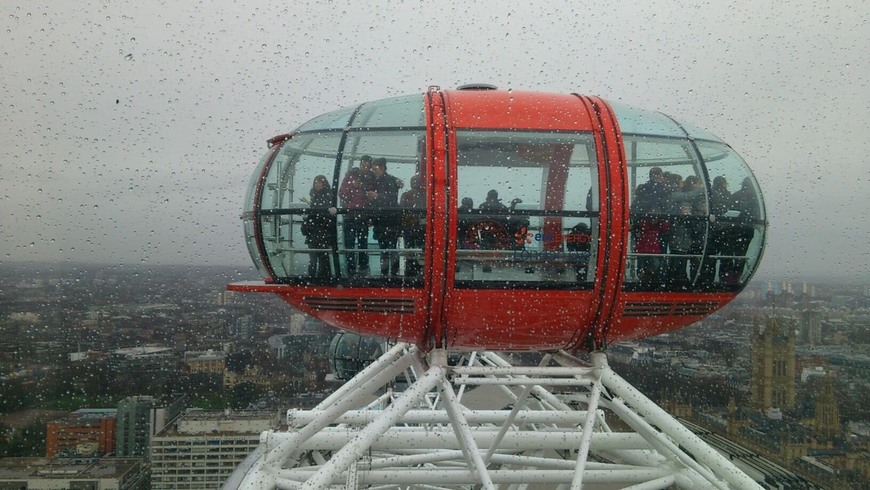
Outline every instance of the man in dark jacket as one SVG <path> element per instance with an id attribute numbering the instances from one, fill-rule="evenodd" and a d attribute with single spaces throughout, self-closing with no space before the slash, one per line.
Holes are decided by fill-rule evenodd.
<path id="1" fill-rule="evenodd" d="M 659 167 L 652 167 L 649 172 L 649 180 L 636 188 L 632 202 L 631 213 L 638 213 L 638 209 L 656 209 L 663 210 L 667 209 L 668 191 L 665 182 L 664 171 Z"/>
<path id="2" fill-rule="evenodd" d="M 367 192 L 367 198 L 374 217 L 373 222 L 374 233 L 381 250 L 381 273 L 383 277 L 397 276 L 399 272 L 399 256 L 397 252 L 397 246 L 401 223 L 401 217 L 398 205 L 398 193 L 401 186 L 399 179 L 386 172 L 387 163 L 385 158 L 376 158 L 373 162 L 372 171 L 374 175 L 372 190 Z"/>

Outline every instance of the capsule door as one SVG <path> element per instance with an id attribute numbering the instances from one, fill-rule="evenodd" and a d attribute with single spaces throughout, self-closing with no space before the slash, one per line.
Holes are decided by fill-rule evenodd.
<path id="1" fill-rule="evenodd" d="M 507 109 L 499 113 L 500 99 L 510 93 L 465 94 L 449 92 L 447 106 L 449 125 L 449 192 L 447 206 L 450 216 L 447 250 L 451 269 L 446 271 L 447 299 L 444 306 L 447 345 L 454 348 L 525 349 L 548 349 L 568 346 L 587 330 L 594 311 L 593 299 L 598 265 L 600 225 L 598 168 L 600 151 L 590 124 L 552 130 L 553 114 L 539 104 L 538 112 Z M 589 113 L 578 99 L 568 96 L 558 101 L 552 109 L 574 113 L 576 121 L 589 121 Z M 513 102 L 544 103 L 533 94 L 514 94 Z M 539 114 L 540 121 L 530 120 L 529 114 Z M 512 114 L 522 114 L 526 117 L 513 119 Z M 486 109 L 474 111 L 478 104 Z M 467 118 L 473 112 L 477 117 Z"/>

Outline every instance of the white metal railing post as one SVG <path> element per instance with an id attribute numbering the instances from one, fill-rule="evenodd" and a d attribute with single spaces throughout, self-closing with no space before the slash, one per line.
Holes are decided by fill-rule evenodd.
<path id="1" fill-rule="evenodd" d="M 601 392 L 601 386 L 602 372 L 606 366 L 606 356 L 600 352 L 596 352 L 592 354 L 594 368 L 597 372 L 597 378 L 592 387 L 592 393 L 587 408 L 587 418 L 583 425 L 583 428 L 580 445 L 578 450 L 576 466 L 571 486 L 571 490 L 581 490 L 586 461 L 587 461 L 592 432 L 596 419 L 595 415 L 598 409 L 598 402 Z"/>

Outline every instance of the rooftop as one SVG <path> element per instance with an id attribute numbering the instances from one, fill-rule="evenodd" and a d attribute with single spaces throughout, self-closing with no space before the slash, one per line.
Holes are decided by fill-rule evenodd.
<path id="1" fill-rule="evenodd" d="M 95 479 L 118 478 L 140 465 L 140 460 L 132 458 L 75 459 L 35 457 L 33 458 L 0 458 L 0 481 L 5 480 L 34 478 L 79 479 L 84 478 Z"/>

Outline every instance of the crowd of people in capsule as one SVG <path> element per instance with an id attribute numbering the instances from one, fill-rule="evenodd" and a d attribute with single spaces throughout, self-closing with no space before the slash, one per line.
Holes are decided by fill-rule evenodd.
<path id="1" fill-rule="evenodd" d="M 754 221 L 760 218 L 759 201 L 750 178 L 745 178 L 737 191 L 730 193 L 726 177 L 720 175 L 713 179 L 708 202 L 703 181 L 697 176 L 691 175 L 684 178 L 678 174 L 664 171 L 659 167 L 652 167 L 649 172 L 649 180 L 635 189 L 631 206 L 633 249 L 635 253 L 637 282 L 650 288 L 686 289 L 693 283 L 697 285 L 724 284 L 738 284 L 746 262 L 745 257 L 755 232 Z M 704 254 L 708 260 L 701 260 Z"/>
<path id="2" fill-rule="evenodd" d="M 379 247 L 380 277 L 391 278 L 400 276 L 399 238 L 402 238 L 405 252 L 422 250 L 425 233 L 425 191 L 421 177 L 415 174 L 410 180 L 410 189 L 400 193 L 405 184 L 402 180 L 388 173 L 386 159 L 362 155 L 358 167 L 351 167 L 342 179 L 338 189 L 338 195 L 344 214 L 341 233 L 347 277 L 370 277 L 369 229 Z M 510 249 L 523 242 L 516 238 L 528 225 L 528 219 L 521 217 L 506 217 L 521 200 L 513 200 L 510 207 L 502 204 L 496 190 L 490 190 L 484 202 L 475 210 L 473 200 L 467 197 L 462 199 L 458 236 L 458 247 L 488 250 Z M 334 276 L 329 257 L 336 244 L 335 228 L 338 211 L 333 205 L 333 190 L 326 176 L 320 174 L 314 178 L 308 200 L 309 207 L 302 222 L 302 232 L 309 250 L 308 276 L 324 279 Z M 423 268 L 417 254 L 406 254 L 404 277 L 419 276 Z"/>
<path id="3" fill-rule="evenodd" d="M 425 193 L 420 176 L 415 174 L 410 180 L 410 189 L 399 195 L 400 189 L 404 187 L 404 181 L 387 173 L 387 159 L 365 155 L 360 158 L 359 167 L 351 167 L 342 180 L 337 193 L 345 210 L 342 229 L 342 235 L 348 276 L 369 276 L 368 236 L 371 227 L 380 250 L 380 271 L 382 277 L 397 277 L 400 273 L 400 259 L 397 249 L 399 238 L 403 238 L 405 247 L 410 249 L 421 248 L 424 236 L 423 215 L 419 210 L 425 209 Z M 316 278 L 330 278 L 333 274 L 330 265 L 330 253 L 336 244 L 335 226 L 337 210 L 333 205 L 333 192 L 326 177 L 318 174 L 314 179 L 310 194 L 309 209 L 303 220 L 301 231 L 310 250 L 308 272 L 309 276 Z M 406 261 L 405 276 L 418 276 L 421 271 L 421 264 L 415 257 Z M 403 213 L 383 212 L 398 207 L 408 210 Z"/>
<path id="4" fill-rule="evenodd" d="M 649 172 L 649 180 L 635 189 L 631 206 L 633 251 L 637 261 L 633 263 L 638 283 L 654 288 L 688 288 L 696 279 L 699 284 L 737 284 L 743 271 L 747 251 L 754 234 L 753 220 L 759 219 L 759 203 L 750 179 L 746 177 L 737 191 L 730 193 L 725 176 L 714 177 L 709 204 L 702 180 L 693 174 L 685 178 L 653 166 Z M 405 182 L 387 173 L 387 159 L 362 155 L 358 167 L 351 167 L 341 181 L 338 193 L 344 212 L 342 231 L 346 270 L 348 277 L 366 277 L 370 276 L 368 242 L 370 228 L 380 250 L 380 276 L 388 278 L 400 276 L 399 238 L 403 238 L 405 250 L 422 250 L 425 233 L 425 190 L 420 175 L 411 176 L 409 189 L 399 195 Z M 512 200 L 509 207 L 502 202 L 494 188 L 475 211 L 472 198 L 464 197 L 459 208 L 458 247 L 462 249 L 499 250 L 522 248 L 529 223 L 527 217 L 513 214 L 519 199 Z M 336 246 L 335 226 L 337 210 L 333 205 L 333 190 L 324 175 L 314 177 L 302 229 L 309 252 L 308 276 L 321 279 L 333 277 L 329 255 Z M 566 242 L 568 252 L 580 253 L 575 261 L 578 279 L 585 268 L 591 241 L 589 224 L 580 222 L 558 240 Z M 406 257 L 404 275 L 408 277 L 420 276 L 422 266 L 417 255 Z M 587 209 L 591 209 L 591 191 L 587 196 Z M 739 217 L 739 220 L 720 219 L 716 217 Z"/>

